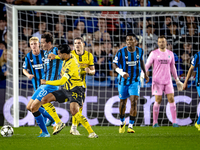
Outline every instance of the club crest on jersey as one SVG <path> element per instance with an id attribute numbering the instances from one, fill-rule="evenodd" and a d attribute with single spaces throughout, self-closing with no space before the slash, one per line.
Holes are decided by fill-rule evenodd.
<path id="1" fill-rule="evenodd" d="M 170 55 L 167 57 L 170 58 Z"/>
<path id="2" fill-rule="evenodd" d="M 128 56 L 125 56 L 125 59 L 128 59 Z"/>
<path id="3" fill-rule="evenodd" d="M 140 56 L 138 55 L 136 57 L 138 60 Z"/>

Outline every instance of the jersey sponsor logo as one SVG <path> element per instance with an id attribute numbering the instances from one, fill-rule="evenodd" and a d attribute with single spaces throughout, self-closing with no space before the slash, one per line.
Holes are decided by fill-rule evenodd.
<path id="1" fill-rule="evenodd" d="M 129 65 L 127 66 L 136 66 L 138 62 L 139 61 L 130 61 L 125 63 Z"/>
<path id="2" fill-rule="evenodd" d="M 37 65 L 33 65 L 31 66 L 35 69 L 43 69 L 43 64 L 35 64 Z"/>
<path id="3" fill-rule="evenodd" d="M 164 64 L 168 64 L 168 60 L 158 60 L 159 63 Z"/>

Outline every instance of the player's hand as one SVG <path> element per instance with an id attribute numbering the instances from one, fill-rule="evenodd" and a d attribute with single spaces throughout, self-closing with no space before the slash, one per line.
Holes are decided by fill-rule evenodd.
<path id="1" fill-rule="evenodd" d="M 187 88 L 187 83 L 184 82 L 183 86 L 183 90 L 186 90 Z"/>
<path id="2" fill-rule="evenodd" d="M 145 74 L 146 83 L 150 82 L 149 81 L 149 78 L 147 74 Z"/>
<path id="3" fill-rule="evenodd" d="M 54 60 L 56 55 L 54 54 L 49 54 L 48 57 L 48 59 L 53 60 Z"/>
<path id="4" fill-rule="evenodd" d="M 178 91 L 182 91 L 183 89 L 183 84 L 179 79 L 177 80 L 176 81 L 176 86 L 177 84 Z"/>
<path id="5" fill-rule="evenodd" d="M 127 79 L 129 76 L 128 72 L 127 74 L 126 72 L 123 76 L 123 78 Z"/>
<path id="6" fill-rule="evenodd" d="M 45 85 L 46 84 L 46 80 L 42 79 L 40 81 L 42 85 Z"/>
<path id="7" fill-rule="evenodd" d="M 91 70 L 87 67 L 88 68 L 85 68 L 86 73 L 89 73 L 90 71 Z"/>
<path id="8" fill-rule="evenodd" d="M 30 75 L 29 73 L 28 77 L 30 80 L 35 76 L 31 74 Z"/>

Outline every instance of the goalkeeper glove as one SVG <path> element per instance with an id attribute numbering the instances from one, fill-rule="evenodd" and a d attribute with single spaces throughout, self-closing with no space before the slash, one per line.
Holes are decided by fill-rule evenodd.
<path id="1" fill-rule="evenodd" d="M 176 81 L 176 86 L 177 84 L 178 91 L 182 91 L 183 89 L 183 84 L 178 78 L 174 81 Z"/>

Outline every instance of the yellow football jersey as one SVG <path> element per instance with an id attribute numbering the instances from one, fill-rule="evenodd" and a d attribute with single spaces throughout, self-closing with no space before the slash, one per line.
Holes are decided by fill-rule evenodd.
<path id="1" fill-rule="evenodd" d="M 94 59 L 93 55 L 89 52 L 88 51 L 84 51 L 84 53 L 85 54 L 81 55 L 76 54 L 76 51 L 74 50 L 70 52 L 76 57 L 76 58 L 80 66 L 81 70 L 80 74 L 81 76 L 82 81 L 83 79 L 84 88 L 86 88 L 86 73 L 85 68 L 89 67 L 90 66 L 94 66 Z"/>
<path id="2" fill-rule="evenodd" d="M 75 56 L 72 55 L 71 58 L 66 61 L 64 59 L 62 66 L 61 75 L 67 78 L 68 79 L 65 84 L 64 87 L 65 88 L 68 90 L 70 90 L 77 86 L 83 86 L 83 82 L 80 75 L 80 66 L 77 61 L 75 57 Z"/>

